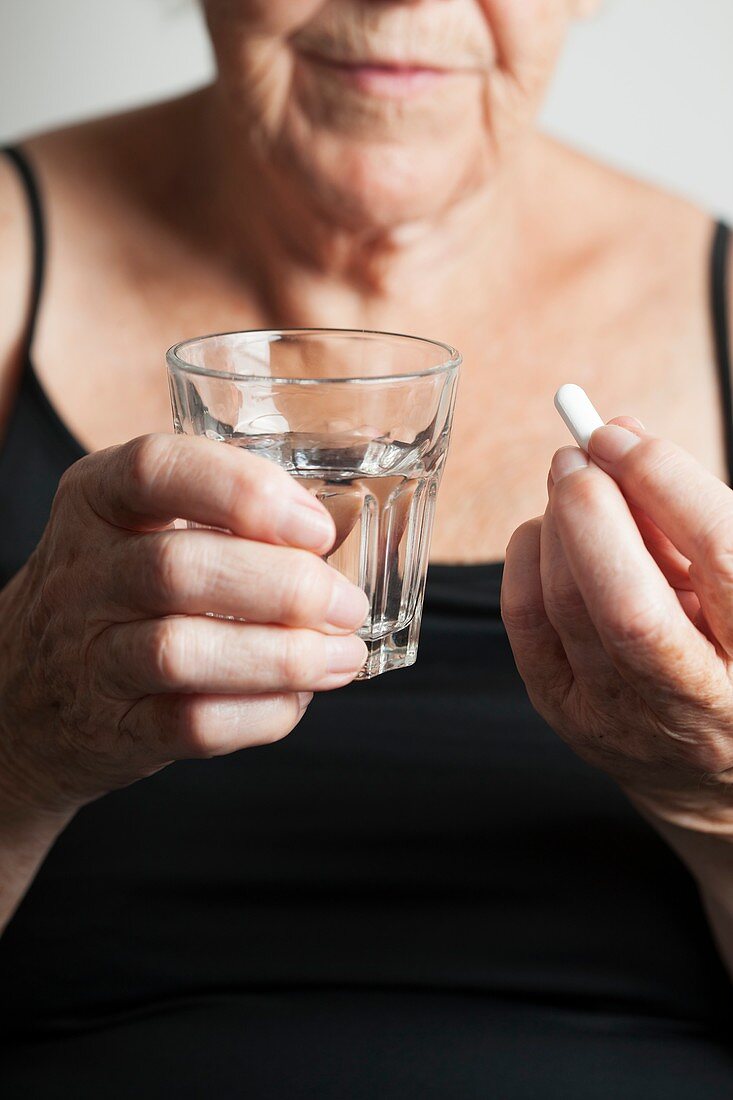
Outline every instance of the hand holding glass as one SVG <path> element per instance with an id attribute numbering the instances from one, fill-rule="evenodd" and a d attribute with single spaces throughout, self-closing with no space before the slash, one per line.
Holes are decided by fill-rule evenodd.
<path id="1" fill-rule="evenodd" d="M 169 350 L 167 357 L 175 431 L 203 436 L 249 450 L 276 462 L 311 490 L 331 514 L 338 534 L 325 559 L 368 594 L 370 612 L 358 633 L 368 647 L 368 657 L 358 680 L 415 663 L 436 496 L 448 448 L 460 358 L 455 349 L 438 342 L 383 333 L 343 330 L 267 330 L 207 336 L 186 341 Z"/>

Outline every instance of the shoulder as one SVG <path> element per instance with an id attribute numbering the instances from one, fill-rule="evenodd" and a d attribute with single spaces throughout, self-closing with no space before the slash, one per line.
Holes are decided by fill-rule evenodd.
<path id="1" fill-rule="evenodd" d="M 710 253 L 715 222 L 712 215 L 691 201 L 547 139 L 542 139 L 540 157 L 544 161 L 543 196 L 546 208 L 552 210 L 554 229 L 549 246 L 564 254 L 571 266 L 586 275 L 603 273 L 609 280 L 615 278 L 644 297 L 652 296 L 660 302 L 682 296 L 692 305 L 708 277 Z"/>
<path id="2" fill-rule="evenodd" d="M 13 406 L 22 368 L 23 341 L 29 313 L 33 273 L 33 229 L 28 198 L 18 168 L 7 155 L 0 155 L 0 444 Z M 39 187 L 46 231 L 49 224 L 49 191 L 53 196 L 55 206 L 64 201 L 64 192 L 84 196 L 85 150 L 89 151 L 85 159 L 90 160 L 90 147 L 94 144 L 93 123 L 80 126 L 46 133 L 22 140 L 22 150 Z"/>
<path id="3" fill-rule="evenodd" d="M 105 284 L 100 280 L 93 285 L 91 273 L 109 270 L 109 262 L 123 264 L 130 251 L 131 227 L 148 224 L 171 189 L 161 186 L 160 174 L 172 175 L 171 144 L 182 140 L 193 95 L 139 109 L 99 118 L 24 138 L 21 145 L 39 185 L 48 245 L 40 335 L 42 345 L 52 302 L 65 306 L 78 290 L 76 301 Z M 17 169 L 6 156 L 0 155 L 0 442 L 18 385 L 21 346 L 31 293 L 33 258 L 32 230 L 27 200 Z"/>
<path id="4" fill-rule="evenodd" d="M 575 354 L 593 364 L 591 381 L 608 409 L 633 409 L 653 430 L 677 440 L 715 472 L 723 474 L 724 462 L 712 317 L 711 263 L 716 217 L 693 202 L 542 138 L 538 161 L 542 166 L 542 214 L 532 215 L 539 226 L 547 219 L 541 264 L 546 273 L 561 272 L 560 279 L 543 281 L 554 304 L 556 324 L 569 328 L 569 320 L 580 335 Z M 728 293 L 733 310 L 733 292 Z"/>
<path id="5" fill-rule="evenodd" d="M 531 203 L 541 254 L 538 261 L 546 275 L 547 294 L 562 307 L 569 302 L 579 306 L 578 323 L 584 315 L 596 332 L 605 332 L 604 344 L 621 352 L 628 349 L 631 363 L 642 344 L 656 348 L 655 358 L 660 370 L 669 369 L 671 362 L 709 363 L 712 337 L 710 276 L 715 217 L 695 203 L 543 138 L 539 157 L 542 185 L 537 190 L 539 201 Z"/>
<path id="6" fill-rule="evenodd" d="M 17 166 L 7 155 L 0 155 L 0 441 L 12 407 L 22 367 L 23 344 L 31 302 L 34 256 L 34 232 L 28 195 Z M 67 131 L 56 131 L 22 140 L 21 149 L 39 189 L 45 232 L 48 237 L 49 208 L 47 182 L 50 167 L 55 197 L 59 181 L 63 181 L 65 173 L 55 171 L 59 161 L 63 162 L 74 128 Z"/>

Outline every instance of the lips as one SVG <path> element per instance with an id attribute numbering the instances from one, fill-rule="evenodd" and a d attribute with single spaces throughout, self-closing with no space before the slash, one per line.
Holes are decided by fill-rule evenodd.
<path id="1" fill-rule="evenodd" d="M 310 51 L 301 51 L 301 56 L 308 62 L 354 89 L 365 93 L 393 98 L 408 96 L 424 92 L 457 72 L 467 70 L 453 69 L 417 61 L 374 59 L 342 59 Z"/>

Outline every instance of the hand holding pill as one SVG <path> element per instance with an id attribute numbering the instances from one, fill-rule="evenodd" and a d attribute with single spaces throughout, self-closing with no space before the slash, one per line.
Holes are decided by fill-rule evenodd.
<path id="1" fill-rule="evenodd" d="M 534 707 L 580 756 L 610 774 L 642 808 L 666 822 L 705 833 L 733 834 L 733 491 L 675 443 L 654 436 L 632 417 L 619 417 L 605 425 L 579 386 L 562 386 L 555 398 L 556 406 L 580 446 L 557 450 L 548 477 L 548 503 L 544 516 L 530 520 L 515 531 L 507 549 L 502 592 L 502 614 L 516 661 Z"/>

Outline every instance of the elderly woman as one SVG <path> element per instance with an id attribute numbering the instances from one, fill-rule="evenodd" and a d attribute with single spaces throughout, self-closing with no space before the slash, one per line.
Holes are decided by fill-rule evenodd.
<path id="1" fill-rule="evenodd" d="M 531 124 L 578 0 L 207 0 L 204 7 L 219 67 L 212 86 L 154 107 L 32 138 L 0 160 L 0 409 L 2 413 L 0 593 L 0 891 L 6 928 L 0 947 L 0 985 L 6 1012 L 0 1080 L 4 1097 L 488 1098 L 695 1100 L 733 1095 L 729 975 L 733 954 L 733 514 L 724 229 L 694 207 L 597 165 L 536 133 Z M 465 354 L 451 453 L 439 502 L 419 662 L 413 669 L 346 687 L 362 664 L 365 598 L 324 561 L 335 531 L 323 507 L 274 464 L 230 448 L 171 435 L 161 352 L 182 335 L 271 325 L 365 327 L 446 338 Z M 586 386 L 603 412 L 634 413 L 594 433 L 590 459 L 565 442 L 550 396 L 567 379 Z M 207 532 L 173 527 L 175 517 L 219 527 Z"/>

